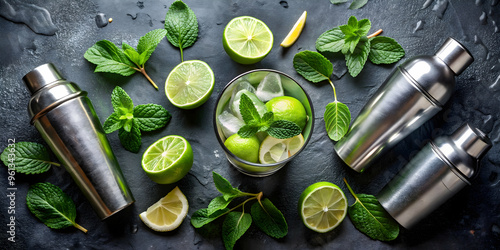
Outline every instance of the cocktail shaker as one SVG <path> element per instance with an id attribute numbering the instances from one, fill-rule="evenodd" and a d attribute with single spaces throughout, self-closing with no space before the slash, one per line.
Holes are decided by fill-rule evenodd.
<path id="1" fill-rule="evenodd" d="M 53 64 L 45 64 L 36 68 L 24 76 L 23 80 L 32 96 L 29 102 L 28 111 L 31 117 L 31 124 L 35 126 L 67 171 L 72 177 L 91 204 L 98 215 L 102 220 L 133 203 L 134 199 L 131 193 L 107 139 L 104 131 L 86 92 L 81 90 L 76 84 L 65 80 Z"/>
<path id="2" fill-rule="evenodd" d="M 441 110 L 443 106 L 450 98 L 455 85 L 455 76 L 463 72 L 474 60 L 466 48 L 454 39 L 448 38 L 434 56 L 418 56 L 411 58 L 395 69 L 361 111 L 347 134 L 335 145 L 335 149 L 340 158 L 353 169 L 360 172 L 385 151 L 393 146 Z"/>
<path id="3" fill-rule="evenodd" d="M 433 211 L 467 185 L 471 185 L 470 180 L 478 173 L 480 160 L 492 146 L 490 140 L 484 133 L 466 123 L 450 136 L 444 136 L 428 143 L 422 149 L 381 191 L 376 197 L 388 213 L 405 228 L 410 228 L 419 221 Z"/>

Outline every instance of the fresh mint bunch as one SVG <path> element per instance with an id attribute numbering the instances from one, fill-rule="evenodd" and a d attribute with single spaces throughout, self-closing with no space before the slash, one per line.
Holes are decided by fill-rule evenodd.
<path id="1" fill-rule="evenodd" d="M 149 32 L 147 34 L 140 38 L 136 49 L 126 43 L 122 43 L 122 49 L 118 48 L 114 43 L 104 40 L 99 41 L 87 50 L 84 55 L 84 58 L 97 66 L 94 72 L 106 72 L 119 74 L 125 76 L 129 76 L 137 72 L 141 72 L 158 91 L 158 87 L 145 71 L 145 64 L 158 45 L 168 32 L 163 29 L 157 29 Z"/>
<path id="2" fill-rule="evenodd" d="M 182 1 L 179 0 L 172 3 L 168 10 L 166 14 L 165 21 L 165 28 L 167 32 L 166 36 L 169 42 L 174 46 L 179 48 L 181 56 L 181 61 L 183 61 L 183 49 L 193 45 L 197 39 L 198 35 L 198 24 L 196 16 L 192 10 Z"/>
<path id="3" fill-rule="evenodd" d="M 348 207 L 348 213 L 354 225 L 358 230 L 375 240 L 386 241 L 390 241 L 396 239 L 399 233 L 399 226 L 385 210 L 376 198 L 375 196 L 366 194 L 355 194 L 347 182 L 345 178 L 343 179 L 352 195 L 356 199 L 355 203 Z"/>
<path id="4" fill-rule="evenodd" d="M 349 73 L 355 78 L 362 70 L 368 58 L 375 64 L 391 64 L 400 60 L 405 54 L 404 49 L 393 39 L 388 37 L 378 36 L 378 32 L 368 36 L 367 35 L 371 27 L 371 22 L 367 19 L 357 20 L 355 16 L 351 16 L 346 25 L 339 26 L 327 31 L 320 35 L 316 42 L 316 49 L 320 52 L 340 52 L 345 55 L 346 63 Z"/>
<path id="5" fill-rule="evenodd" d="M 324 115 L 325 125 L 328 135 L 332 140 L 337 141 L 341 139 L 347 132 L 350 124 L 351 115 L 347 106 L 337 100 L 336 90 L 334 85 L 330 78 L 333 72 L 333 66 L 331 62 L 318 52 L 308 51 L 303 51 L 298 53 L 294 56 L 293 63 L 295 70 L 307 80 L 316 83 L 327 80 L 332 87 L 334 94 L 334 102 L 330 103 L 326 106 L 325 114 Z"/>
<path id="6" fill-rule="evenodd" d="M 254 135 L 258 132 L 265 131 L 271 136 L 278 139 L 284 139 L 291 138 L 300 134 L 302 129 L 295 123 L 287 120 L 274 120 L 274 116 L 272 112 L 267 112 L 261 117 L 254 105 L 252 101 L 246 94 L 241 94 L 239 108 L 243 119 L 246 124 L 239 129 L 238 133 L 241 137 L 246 138 L 250 137 Z"/>
<path id="7" fill-rule="evenodd" d="M 17 142 L 6 147 L 0 156 L 0 158 L 4 164 L 15 171 L 19 173 L 28 174 L 38 174 L 46 172 L 50 169 L 51 165 L 58 166 L 61 164 L 50 161 L 49 152 L 46 147 L 40 144 L 32 142 Z"/>
<path id="8" fill-rule="evenodd" d="M 349 9 L 358 9 L 362 7 L 367 4 L 368 0 L 353 0 L 353 1 L 349 7 Z M 333 4 L 339 4 L 347 2 L 349 0 L 331 0 L 329 1 Z"/>
<path id="9" fill-rule="evenodd" d="M 287 235 L 288 231 L 288 226 L 286 221 L 280 210 L 278 210 L 268 198 L 262 199 L 264 193 L 249 193 L 243 192 L 234 187 L 224 178 L 213 171 L 213 178 L 215 186 L 222 195 L 215 198 L 210 202 L 207 208 L 197 210 L 191 217 L 191 224 L 196 228 L 200 228 L 223 216 L 226 216 L 222 226 L 222 236 L 226 249 L 233 249 L 236 242 L 248 229 L 253 222 L 259 229 L 268 235 L 275 238 L 281 238 Z M 237 198 L 242 197 L 249 197 L 246 200 L 230 209 L 227 208 L 229 204 Z M 249 212 L 245 210 L 245 204 L 253 200 L 257 201 L 251 207 Z M 241 207 L 241 211 L 234 211 Z"/>
<path id="10" fill-rule="evenodd" d="M 152 131 L 163 127 L 167 124 L 171 117 L 170 113 L 160 105 L 154 104 L 148 104 L 138 105 L 134 107 L 132 99 L 129 96 L 122 88 L 117 86 L 113 91 L 111 97 L 112 104 L 114 111 L 105 121 L 103 126 L 105 133 L 111 133 L 119 129 L 118 133 L 120 141 L 125 148 L 130 151 L 136 153 L 138 152 L 141 144 L 141 131 Z"/>

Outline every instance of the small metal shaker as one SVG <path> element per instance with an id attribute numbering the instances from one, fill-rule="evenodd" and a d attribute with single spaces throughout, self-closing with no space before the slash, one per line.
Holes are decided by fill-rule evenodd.
<path id="1" fill-rule="evenodd" d="M 405 228 L 410 228 L 419 221 L 437 208 L 467 185 L 471 185 L 470 180 L 478 173 L 480 160 L 492 146 L 490 139 L 481 131 L 466 124 L 449 136 L 438 137 L 435 141 L 426 144 L 421 150 L 382 190 L 377 196 L 378 200 L 388 213 Z"/>
<path id="2" fill-rule="evenodd" d="M 411 58 L 395 69 L 364 107 L 354 122 L 349 132 L 335 145 L 335 149 L 340 158 L 350 167 L 356 171 L 361 172 L 375 159 L 385 151 L 393 146 L 440 111 L 450 97 L 455 86 L 455 76 L 463 72 L 474 60 L 466 48 L 454 39 L 448 38 L 434 56 L 418 56 Z"/>
<path id="3" fill-rule="evenodd" d="M 39 66 L 24 76 L 23 80 L 32 96 L 29 102 L 28 111 L 31 117 L 31 124 L 34 125 L 89 201 L 100 218 L 104 219 L 133 203 L 134 199 L 130 191 L 107 139 L 104 131 L 86 92 L 81 90 L 76 84 L 65 80 L 52 63 Z"/>

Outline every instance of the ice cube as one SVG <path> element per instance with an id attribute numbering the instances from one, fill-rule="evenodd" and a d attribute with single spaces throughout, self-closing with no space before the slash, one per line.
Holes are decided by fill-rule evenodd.
<path id="1" fill-rule="evenodd" d="M 257 87 L 255 94 L 261 101 L 266 102 L 276 97 L 283 96 L 284 96 L 284 91 L 281 82 L 280 74 L 272 72 L 267 75 L 262 80 Z"/>
<path id="2" fill-rule="evenodd" d="M 223 111 L 219 116 L 218 114 L 217 120 L 220 126 L 225 137 L 227 138 L 232 135 L 238 132 L 238 131 L 244 124 L 244 122 L 240 119 L 234 116 L 234 115 L 227 111 Z"/>
<path id="3" fill-rule="evenodd" d="M 232 97 L 234 97 L 236 93 L 240 91 L 241 90 L 245 89 L 253 93 L 255 93 L 256 90 L 255 89 L 248 81 L 244 80 L 241 80 L 235 83 L 235 87 L 233 88 Z"/>
<path id="4" fill-rule="evenodd" d="M 242 120 L 243 120 L 239 107 L 241 95 L 246 94 L 252 101 L 258 112 L 261 116 L 268 111 L 264 103 L 260 100 L 259 100 L 255 94 L 246 89 L 243 89 L 236 93 L 236 94 L 229 104 L 233 115 Z"/>

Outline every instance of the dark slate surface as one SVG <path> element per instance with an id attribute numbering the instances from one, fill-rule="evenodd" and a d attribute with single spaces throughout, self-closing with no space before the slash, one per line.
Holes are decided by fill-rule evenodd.
<path id="1" fill-rule="evenodd" d="M 159 85 L 161 90 L 155 91 L 142 75 L 137 74 L 127 78 L 110 74 L 92 73 L 95 67 L 83 58 L 84 52 L 98 40 L 106 39 L 119 44 L 123 41 L 135 46 L 140 36 L 153 29 L 162 28 L 166 11 L 172 1 L 42 1 L 30 0 L 49 11 L 58 30 L 54 36 L 38 35 L 25 25 L 0 18 L 0 113 L 0 149 L 4 148 L 9 140 L 43 142 L 35 128 L 30 126 L 26 106 L 30 96 L 21 81 L 22 76 L 40 64 L 53 62 L 67 78 L 87 90 L 102 122 L 112 111 L 109 95 L 115 86 L 122 86 L 137 104 L 152 103 L 160 104 L 172 113 L 173 118 L 166 128 L 143 135 L 143 144 L 138 154 L 127 152 L 120 144 L 116 132 L 107 136 L 137 201 L 134 205 L 105 221 L 101 222 L 64 169 L 53 168 L 47 173 L 34 176 L 16 175 L 15 243 L 7 242 L 8 200 L 5 195 L 0 196 L 1 249 L 222 249 L 223 245 L 219 230 L 195 230 L 189 223 L 190 214 L 207 205 L 218 193 L 211 180 L 211 171 L 219 172 L 242 190 L 254 192 L 261 190 L 280 208 L 289 224 L 289 233 L 285 238 L 278 240 L 268 237 L 253 227 L 235 244 L 237 249 L 320 249 L 324 248 L 375 249 L 431 248 L 436 249 L 494 249 L 500 246 L 499 144 L 500 138 L 500 34 L 497 26 L 500 21 L 500 7 L 498 0 L 456 1 L 394 1 L 372 0 L 360 10 L 348 10 L 348 3 L 336 6 L 327 0 L 307 1 L 220 1 L 186 0 L 197 16 L 200 25 L 198 41 L 184 52 L 184 59 L 199 59 L 207 62 L 215 72 L 216 81 L 213 96 L 202 106 L 194 110 L 180 110 L 169 103 L 164 93 L 164 82 L 171 69 L 180 62 L 179 52 L 165 40 L 161 42 L 145 67 L 151 76 Z M 293 55 L 302 50 L 314 50 L 315 39 L 324 31 L 345 23 L 350 15 L 372 20 L 372 31 L 381 28 L 386 36 L 395 38 L 407 52 L 404 59 L 421 54 L 432 54 L 449 35 L 458 39 L 471 51 L 476 60 L 458 79 L 455 93 L 442 111 L 362 174 L 350 170 L 335 154 L 332 141 L 326 136 L 323 119 L 324 107 L 333 100 L 330 86 L 324 83 L 310 84 L 294 72 L 292 64 Z M 356 230 L 348 217 L 337 229 L 325 234 L 314 233 L 304 227 L 297 212 L 298 197 L 307 186 L 318 181 L 328 181 L 338 184 L 346 193 L 351 204 L 355 202 L 341 179 L 347 178 L 354 190 L 360 193 L 376 194 L 430 138 L 451 133 L 466 121 L 488 133 L 495 145 L 483 160 L 481 172 L 470 185 L 411 230 L 402 229 L 399 238 L 388 243 L 373 240 Z M 282 170 L 267 178 L 252 178 L 237 172 L 226 160 L 213 132 L 212 117 L 216 98 L 225 84 L 239 74 L 254 68 L 273 68 L 289 74 L 298 79 L 314 101 L 317 122 L 312 139 L 306 149 Z M 160 185 L 150 181 L 139 165 L 143 151 L 157 139 L 170 134 L 182 135 L 193 145 L 195 161 L 190 173 L 175 185 Z M 233 62 L 224 52 L 221 41 L 222 31 L 230 19 L 243 15 L 250 15 L 263 20 L 275 34 L 274 48 L 264 60 L 254 65 L 244 66 Z M 29 184 L 47 181 L 59 186 L 74 199 L 77 209 L 77 222 L 89 230 L 87 235 L 73 228 L 50 230 L 27 210 L 25 198 Z M 140 220 L 137 215 L 177 186 L 187 195 L 190 206 L 188 217 L 177 230 L 167 233 L 152 232 Z M 396 65 L 379 66 L 368 63 L 357 79 L 347 75 L 334 79 L 339 99 L 349 106 L 354 117 Z M 308 10 L 307 24 L 299 40 L 288 50 L 278 46 L 303 10 Z M 99 12 L 113 18 L 113 22 L 102 29 L 96 26 L 95 17 Z M 0 172 L 1 194 L 7 194 L 7 171 L 3 166 Z M 336 75 L 345 70 L 341 61 L 336 64 Z"/>

